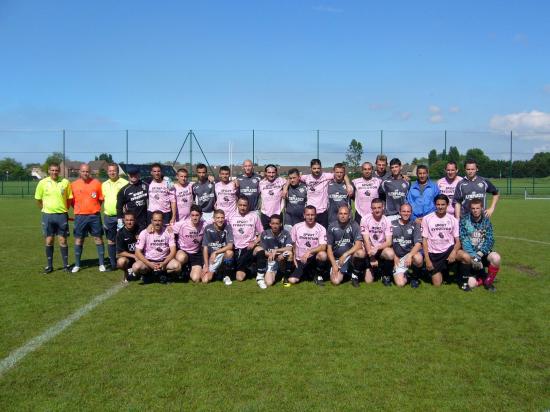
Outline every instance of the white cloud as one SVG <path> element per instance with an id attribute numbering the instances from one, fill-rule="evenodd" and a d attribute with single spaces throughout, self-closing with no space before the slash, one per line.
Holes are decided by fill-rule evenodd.
<path id="1" fill-rule="evenodd" d="M 331 13 L 342 13 L 343 11 L 343 9 L 342 9 L 327 5 L 318 5 L 313 7 L 313 10 L 320 12 Z"/>
<path id="2" fill-rule="evenodd" d="M 550 94 L 550 84 L 547 84 L 543 86 L 543 89 L 544 93 L 549 94 Z"/>
<path id="3" fill-rule="evenodd" d="M 516 33 L 513 39 L 514 43 L 524 46 L 526 46 L 529 44 L 529 40 L 527 35 L 523 33 Z"/>
<path id="4" fill-rule="evenodd" d="M 428 109 L 431 113 L 437 114 L 441 112 L 441 108 L 438 106 L 434 105 L 430 105 Z"/>
<path id="5" fill-rule="evenodd" d="M 453 106 L 449 108 L 449 112 L 452 113 L 459 113 L 461 110 L 462 109 L 458 106 Z"/>
<path id="6" fill-rule="evenodd" d="M 440 114 L 435 114 L 431 116 L 430 117 L 429 119 L 430 123 L 440 123 L 444 121 L 444 117 Z"/>
<path id="7" fill-rule="evenodd" d="M 405 111 L 400 113 L 399 116 L 401 120 L 405 121 L 409 120 L 412 116 L 412 114 L 411 112 Z"/>
<path id="8" fill-rule="evenodd" d="M 391 108 L 391 104 L 390 103 L 382 102 L 380 103 L 373 103 L 369 104 L 369 109 L 372 111 L 378 111 L 387 109 Z"/>
<path id="9" fill-rule="evenodd" d="M 512 113 L 504 115 L 494 115 L 490 120 L 490 127 L 494 130 L 507 132 L 512 131 L 525 135 L 530 134 L 539 134 L 530 138 L 534 139 L 543 138 L 543 140 L 550 140 L 550 113 L 540 112 L 542 111 L 533 110 L 529 112 L 524 112 Z M 549 133 L 549 135 L 543 136 L 544 133 Z"/>

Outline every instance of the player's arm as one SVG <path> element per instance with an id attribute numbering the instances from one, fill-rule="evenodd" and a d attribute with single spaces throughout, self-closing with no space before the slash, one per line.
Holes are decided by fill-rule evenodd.
<path id="1" fill-rule="evenodd" d="M 231 250 L 232 250 L 234 246 L 232 242 L 228 243 L 227 244 L 227 245 L 217 250 L 212 252 L 213 257 L 214 256 L 225 253 L 226 251 Z"/>
<path id="2" fill-rule="evenodd" d="M 454 238 L 455 242 L 453 249 L 450 254 L 448 258 L 448 262 L 451 263 L 453 263 L 456 259 L 456 255 L 459 250 L 460 250 L 461 246 L 460 238 L 458 237 L 456 237 Z"/>
<path id="3" fill-rule="evenodd" d="M 208 246 L 202 246 L 203 263 L 202 274 L 206 274 L 209 270 L 209 263 Z"/>
<path id="4" fill-rule="evenodd" d="M 165 269 L 168 264 L 175 256 L 177 251 L 176 249 L 176 245 L 171 245 L 170 248 L 170 252 L 168 256 L 162 261 L 160 265 L 162 269 Z"/>
<path id="5" fill-rule="evenodd" d="M 483 243 L 481 248 L 481 252 L 485 255 L 486 255 L 491 252 L 494 245 L 494 234 L 493 227 L 491 223 L 488 219 L 486 219 L 485 232 L 485 239 Z"/>
<path id="6" fill-rule="evenodd" d="M 282 194 L 282 199 L 287 199 L 288 197 L 288 189 L 290 184 L 289 180 L 286 180 L 285 184 L 283 185 Z"/>
<path id="7" fill-rule="evenodd" d="M 146 258 L 143 253 L 142 250 L 136 247 L 135 256 L 136 258 L 142 262 L 149 268 L 153 270 L 155 270 L 155 265 Z"/>
<path id="8" fill-rule="evenodd" d="M 313 254 L 325 251 L 327 250 L 327 244 L 321 244 L 316 247 L 311 249 L 309 249 L 309 253 L 312 254 Z"/>
<path id="9" fill-rule="evenodd" d="M 117 196 L 116 208 L 117 212 L 117 218 L 120 224 L 121 219 L 122 221 L 123 215 L 124 197 L 124 193 L 125 191 L 123 187 L 122 189 L 118 191 Z"/>
<path id="10" fill-rule="evenodd" d="M 386 201 L 386 193 L 384 187 L 384 181 L 383 181 L 378 188 L 378 194 L 380 199 L 384 201 Z"/>
<path id="11" fill-rule="evenodd" d="M 373 251 L 373 246 L 370 240 L 368 233 L 368 231 L 367 231 L 362 235 L 363 237 L 363 239 L 367 253 L 369 256 L 373 256 L 375 254 L 376 250 Z"/>
<path id="12" fill-rule="evenodd" d="M 490 218 L 494 212 L 497 203 L 498 203 L 500 196 L 501 195 L 497 192 L 496 194 L 493 194 L 490 207 L 489 208 L 485 210 L 485 216 L 488 218 Z"/>
<path id="13" fill-rule="evenodd" d="M 347 174 L 345 174 L 344 177 L 344 181 L 346 185 L 346 190 L 349 198 L 350 196 L 350 199 L 353 195 L 354 191 L 353 186 Z"/>
<path id="14" fill-rule="evenodd" d="M 327 253 L 328 259 L 332 267 L 333 273 L 337 273 L 338 271 L 338 266 L 337 261 L 334 255 L 333 248 L 331 244 L 328 244 L 327 247 Z"/>
<path id="15" fill-rule="evenodd" d="M 434 269 L 433 265 L 429 256 L 428 241 L 429 240 L 425 237 L 423 237 L 422 243 L 424 254 L 426 269 L 430 271 Z"/>
<path id="16" fill-rule="evenodd" d="M 260 235 L 256 235 L 254 239 L 249 243 L 248 248 L 249 249 L 253 249 L 257 246 L 259 245 L 260 241 Z"/>

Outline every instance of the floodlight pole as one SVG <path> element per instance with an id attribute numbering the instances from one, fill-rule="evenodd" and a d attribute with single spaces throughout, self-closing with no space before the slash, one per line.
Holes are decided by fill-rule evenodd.
<path id="1" fill-rule="evenodd" d="M 383 154 L 383 130 L 380 130 L 380 154 Z"/>
<path id="2" fill-rule="evenodd" d="M 189 140 L 190 144 L 189 151 L 189 170 L 188 172 L 190 180 L 192 177 L 192 155 L 193 139 L 194 135 L 192 129 L 190 129 L 189 131 L 189 135 L 192 137 Z"/>
<path id="3" fill-rule="evenodd" d="M 255 131 L 256 130 L 252 129 L 252 160 L 253 166 L 255 163 Z"/>
<path id="4" fill-rule="evenodd" d="M 513 132 L 511 129 L 510 134 L 510 155 L 509 174 L 509 189 L 508 194 L 511 195 L 512 193 L 512 171 L 513 151 Z"/>

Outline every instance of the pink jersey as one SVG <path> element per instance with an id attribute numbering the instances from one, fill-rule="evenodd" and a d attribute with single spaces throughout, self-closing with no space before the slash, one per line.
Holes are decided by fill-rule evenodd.
<path id="1" fill-rule="evenodd" d="M 384 244 L 387 240 L 392 238 L 392 225 L 389 219 L 384 215 L 381 216 L 380 220 L 375 219 L 371 213 L 362 217 L 360 224 L 361 234 L 368 234 L 370 242 L 374 247 L 378 247 Z"/>
<path id="2" fill-rule="evenodd" d="M 169 185 L 167 181 L 163 180 L 159 182 L 152 180 L 149 186 L 148 195 L 149 193 L 149 198 L 148 211 L 155 211 L 159 210 L 166 213 L 171 211 L 171 204 L 174 200 L 173 189 Z"/>
<path id="3" fill-rule="evenodd" d="M 259 184 L 259 188 L 261 199 L 261 211 L 264 215 L 271 216 L 274 214 L 280 214 L 282 209 L 282 191 L 286 181 L 284 178 L 278 177 L 272 182 L 266 179 L 261 180 Z"/>
<path id="4" fill-rule="evenodd" d="M 175 245 L 175 238 L 173 233 L 169 233 L 164 227 L 160 233 L 149 233 L 146 229 L 140 232 L 136 246 L 136 248 L 141 250 L 147 260 L 158 262 L 163 261 L 170 253 L 170 247 Z"/>
<path id="5" fill-rule="evenodd" d="M 189 253 L 198 253 L 201 248 L 202 240 L 204 236 L 204 230 L 206 223 L 201 219 L 196 227 L 193 225 L 190 219 L 182 219 L 174 224 L 173 229 L 178 238 L 177 243 L 179 249 Z"/>
<path id="6" fill-rule="evenodd" d="M 234 240 L 234 247 L 237 249 L 243 249 L 247 247 L 249 243 L 255 240 L 256 236 L 262 233 L 263 229 L 260 219 L 255 211 L 252 211 L 243 216 L 239 213 L 237 213 L 229 220 L 232 228 Z"/>
<path id="7" fill-rule="evenodd" d="M 309 227 L 304 221 L 293 226 L 291 233 L 292 240 L 295 246 L 296 260 L 300 260 L 308 250 L 315 248 L 321 245 L 327 244 L 327 238 L 326 229 L 317 222 L 313 227 Z"/>
<path id="8" fill-rule="evenodd" d="M 334 177 L 333 173 L 329 173 L 323 172 L 318 179 L 311 174 L 303 175 L 299 179 L 307 185 L 307 205 L 315 206 L 317 214 L 323 213 L 328 207 L 328 184 Z"/>
<path id="9" fill-rule="evenodd" d="M 193 183 L 189 183 L 185 186 L 181 186 L 180 184 L 176 183 L 173 190 L 173 195 L 175 199 L 176 204 L 177 216 L 177 221 L 184 219 L 188 217 L 190 213 L 190 209 L 193 202 L 193 194 L 192 190 L 193 186 Z"/>
<path id="10" fill-rule="evenodd" d="M 445 194 L 449 199 L 449 203 L 447 209 L 447 213 L 454 215 L 454 209 L 456 202 L 454 199 L 454 195 L 455 191 L 457 185 L 463 178 L 457 175 L 453 182 L 449 182 L 445 176 L 437 181 L 437 186 L 439 187 L 441 194 Z"/>
<path id="11" fill-rule="evenodd" d="M 373 177 L 367 180 L 362 177 L 353 180 L 352 182 L 355 189 L 355 207 L 360 216 L 364 217 L 372 213 L 371 206 L 372 199 L 379 198 L 379 188 L 382 182 L 379 178 Z"/>
<path id="12" fill-rule="evenodd" d="M 230 181 L 230 182 L 226 184 L 220 181 L 215 184 L 216 203 L 215 208 L 222 209 L 225 213 L 225 217 L 228 222 L 231 217 L 237 213 L 237 196 L 238 189 L 234 181 Z"/>
<path id="13" fill-rule="evenodd" d="M 428 246 L 428 251 L 431 253 L 443 253 L 455 244 L 455 238 L 459 238 L 459 226 L 458 221 L 454 216 L 447 213 L 443 218 L 438 217 L 434 211 L 424 217 L 422 220 L 422 234 L 423 238 L 427 238 Z"/>

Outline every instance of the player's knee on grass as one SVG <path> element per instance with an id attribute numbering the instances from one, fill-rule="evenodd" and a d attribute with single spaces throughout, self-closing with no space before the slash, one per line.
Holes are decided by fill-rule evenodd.
<path id="1" fill-rule="evenodd" d="M 365 283 L 373 283 L 374 281 L 374 277 L 373 273 L 371 269 L 366 269 L 365 272 L 365 278 L 364 276 Z"/>
<path id="2" fill-rule="evenodd" d="M 186 252 L 179 250 L 176 254 L 175 259 L 183 265 L 184 264 L 188 262 L 189 258 Z"/>
<path id="3" fill-rule="evenodd" d="M 246 272 L 242 271 L 237 271 L 236 274 L 236 280 L 239 281 L 244 281 L 246 278 Z"/>
<path id="4" fill-rule="evenodd" d="M 296 284 L 300 282 L 300 279 L 295 277 L 289 277 L 288 280 L 288 282 L 292 284 Z"/>
<path id="5" fill-rule="evenodd" d="M 413 256 L 412 260 L 412 264 L 418 268 L 422 267 L 423 263 L 423 256 L 419 253 L 417 253 Z"/>
<path id="6" fill-rule="evenodd" d="M 267 286 L 271 286 L 275 283 L 275 279 L 276 275 L 274 272 L 266 272 L 265 277 L 264 275 L 264 280 Z"/>
<path id="7" fill-rule="evenodd" d="M 175 259 L 173 259 L 167 264 L 166 269 L 168 273 L 172 273 L 181 271 L 181 263 Z"/>
<path id="8" fill-rule="evenodd" d="M 406 277 L 404 273 L 400 273 L 393 276 L 395 284 L 399 287 L 403 287 L 405 286 L 407 282 Z"/>
<path id="9" fill-rule="evenodd" d="M 343 279 L 343 276 L 341 272 L 339 271 L 335 272 L 337 273 L 332 272 L 330 276 L 330 280 L 332 284 L 336 286 L 342 283 Z"/>
<path id="10" fill-rule="evenodd" d="M 201 276 L 202 283 L 208 283 L 212 281 L 214 273 L 209 271 L 210 272 L 207 272 Z"/>
<path id="11" fill-rule="evenodd" d="M 327 261 L 328 257 L 326 253 L 326 252 L 321 251 L 316 254 L 316 260 L 322 262 L 323 262 Z"/>
<path id="12" fill-rule="evenodd" d="M 386 260 L 394 260 L 395 255 L 394 251 L 390 248 L 386 248 L 382 250 L 381 257 Z"/>
<path id="13" fill-rule="evenodd" d="M 470 277 L 472 276 L 468 277 L 468 285 L 470 288 L 474 288 L 477 287 L 477 279 L 474 277 Z"/>
<path id="14" fill-rule="evenodd" d="M 496 267 L 500 267 L 501 259 L 500 255 L 496 252 L 492 252 L 488 255 L 487 259 L 490 264 Z"/>
<path id="15" fill-rule="evenodd" d="M 438 287 L 442 285 L 443 279 L 442 273 L 439 272 L 432 275 L 432 285 Z"/>
<path id="16" fill-rule="evenodd" d="M 202 267 L 198 266 L 193 266 L 191 267 L 190 276 L 191 280 L 195 283 L 197 283 L 201 282 L 202 278 Z"/>
<path id="17" fill-rule="evenodd" d="M 119 257 L 117 260 L 117 268 L 122 270 L 126 270 L 129 266 L 129 259 L 125 257 Z"/>

